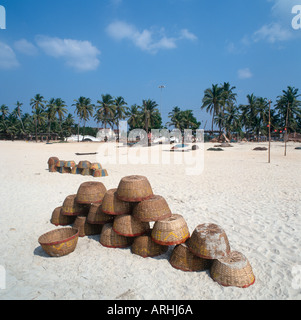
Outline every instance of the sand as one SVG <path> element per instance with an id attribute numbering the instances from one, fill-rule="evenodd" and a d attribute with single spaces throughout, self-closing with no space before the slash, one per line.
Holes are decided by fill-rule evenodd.
<path id="1" fill-rule="evenodd" d="M 268 156 L 267 151 L 252 151 L 257 146 L 267 147 L 268 143 L 237 143 L 221 152 L 206 151 L 214 144 L 205 144 L 203 154 L 204 170 L 195 175 L 189 175 L 185 164 L 168 163 L 170 146 L 157 146 L 142 149 L 142 153 L 152 151 L 152 155 L 165 154 L 158 164 L 125 163 L 128 148 L 110 143 L 105 151 L 102 143 L 62 143 L 8 142 L 0 141 L 0 195 L 1 199 L 0 222 L 0 263 L 2 275 L 2 286 L 0 290 L 0 299 L 46 300 L 51 299 L 154 300 L 171 300 L 296 299 L 301 299 L 301 190 L 301 151 L 294 148 L 300 144 L 288 142 L 287 157 L 283 156 L 285 144 L 272 142 L 271 163 L 267 164 Z M 242 252 L 249 260 L 256 278 L 255 284 L 245 289 L 233 287 L 223 287 L 212 280 L 208 271 L 198 272 L 184 272 L 173 268 L 168 261 L 173 247 L 161 256 L 154 258 L 145 258 L 132 254 L 130 249 L 109 249 L 100 245 L 98 236 L 91 236 L 79 239 L 76 249 L 72 254 L 59 258 L 49 258 L 41 248 L 38 242 L 39 235 L 56 228 L 50 221 L 52 211 L 63 203 L 66 196 L 76 193 L 80 184 L 86 181 L 102 181 L 107 189 L 116 188 L 121 178 L 133 174 L 143 175 L 148 178 L 155 194 L 165 197 L 173 213 L 183 215 L 191 233 L 199 224 L 214 223 L 222 227 L 227 234 L 232 250 Z M 88 176 L 48 173 L 47 161 L 50 156 L 56 156 L 63 160 L 81 160 L 100 161 L 109 172 L 109 177 L 97 178 Z M 97 156 L 76 156 L 75 152 L 99 152 Z M 113 161 L 117 150 L 121 156 L 118 163 Z M 3 270 L 5 270 L 5 289 L 3 282 Z M 193 153 L 189 152 L 184 156 L 193 157 Z M 175 158 L 183 154 L 173 152 Z"/>

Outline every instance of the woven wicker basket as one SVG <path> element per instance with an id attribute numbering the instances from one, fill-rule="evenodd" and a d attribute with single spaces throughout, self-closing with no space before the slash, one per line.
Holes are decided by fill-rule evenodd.
<path id="1" fill-rule="evenodd" d="M 74 223 L 75 219 L 75 217 L 67 216 L 63 215 L 62 212 L 62 206 L 61 206 L 57 208 L 52 212 L 51 221 L 50 219 L 51 224 L 55 225 L 56 226 L 64 226 L 71 225 Z"/>
<path id="2" fill-rule="evenodd" d="M 102 209 L 104 213 L 111 215 L 116 215 L 131 214 L 132 210 L 132 208 L 131 203 L 119 200 L 117 196 L 117 189 L 115 188 L 116 189 L 111 189 L 106 192 L 103 199 L 102 205 Z"/>
<path id="3" fill-rule="evenodd" d="M 169 218 L 155 222 L 153 228 L 151 236 L 154 241 L 159 244 L 164 245 L 175 245 L 183 243 L 190 237 L 189 229 L 185 220 L 182 215 L 176 214 L 172 214 Z"/>
<path id="4" fill-rule="evenodd" d="M 87 205 L 83 205 L 79 204 L 76 200 L 77 195 L 76 194 L 74 195 L 70 195 L 66 197 L 63 203 L 62 210 L 62 214 L 68 216 L 77 216 L 81 214 L 83 215 L 88 214 L 89 210 L 89 208 Z"/>
<path id="5" fill-rule="evenodd" d="M 91 224 L 104 224 L 108 223 L 113 222 L 114 218 L 112 215 L 108 215 L 103 212 L 102 209 L 102 205 L 100 204 L 91 204 L 90 210 L 88 215 L 87 218 L 87 222 Z"/>
<path id="6" fill-rule="evenodd" d="M 102 246 L 110 248 L 125 248 L 131 246 L 132 242 L 133 242 L 132 238 L 119 235 L 113 230 L 113 224 L 109 223 L 104 225 L 100 236 L 100 242 Z"/>
<path id="7" fill-rule="evenodd" d="M 67 168 L 72 168 L 76 166 L 76 165 L 75 161 L 65 161 L 64 163 L 64 167 Z"/>
<path id="8" fill-rule="evenodd" d="M 90 182 L 85 182 L 81 184 L 78 190 L 76 200 L 79 203 L 83 204 L 100 203 L 103 201 L 103 198 L 107 190 L 103 183 L 99 182 L 94 182 L 88 181 Z"/>
<path id="9" fill-rule="evenodd" d="M 57 168 L 58 169 L 55 164 L 54 165 L 50 165 L 48 166 L 49 172 L 54 173 L 52 172 L 57 172 Z"/>
<path id="10" fill-rule="evenodd" d="M 77 229 L 71 228 L 62 228 L 56 230 L 50 231 L 39 237 L 38 241 L 41 246 L 45 252 L 49 255 L 53 257 L 60 257 L 69 254 L 75 250 L 78 241 L 79 233 Z"/>
<path id="11" fill-rule="evenodd" d="M 192 233 L 191 237 L 187 243 L 190 251 L 194 254 L 200 257 L 207 259 L 218 259 L 228 255 L 230 252 L 230 247 L 229 243 L 228 238 L 225 232 L 222 228 L 215 224 L 203 224 L 198 226 L 197 226 L 193 233 Z"/>
<path id="12" fill-rule="evenodd" d="M 166 201 L 163 197 L 158 195 L 154 195 L 151 199 L 145 200 L 138 203 L 134 205 L 133 212 L 133 216 L 141 221 L 148 222 L 157 221 L 165 219 L 171 217 L 172 213 Z"/>
<path id="13" fill-rule="evenodd" d="M 104 177 L 108 176 L 108 173 L 106 169 L 95 169 L 97 170 L 92 170 L 91 169 L 92 173 L 91 175 L 96 178 L 97 177 Z"/>
<path id="14" fill-rule="evenodd" d="M 142 222 L 136 219 L 131 215 L 130 214 L 126 214 L 124 215 L 116 216 L 114 220 L 113 227 L 113 229 L 117 234 L 128 237 L 136 237 L 144 234 L 149 231 L 150 227 L 149 223 L 147 222 Z"/>
<path id="15" fill-rule="evenodd" d="M 90 162 L 86 160 L 82 161 L 81 160 L 78 164 L 78 168 L 83 169 L 89 169 L 91 165 L 91 162 Z"/>
<path id="16" fill-rule="evenodd" d="M 194 271 L 202 271 L 210 268 L 211 264 L 211 260 L 204 259 L 196 256 L 189 250 L 186 244 L 187 243 L 183 243 L 174 247 L 174 248 L 170 257 L 169 261 L 172 266 L 177 269 L 179 269 L 183 271 L 193 272 Z"/>
<path id="17" fill-rule="evenodd" d="M 62 174 L 70 174 L 71 172 L 71 168 L 63 167 L 57 167 L 57 172 L 61 173 Z"/>
<path id="18" fill-rule="evenodd" d="M 153 257 L 161 255 L 167 252 L 169 247 L 160 245 L 154 242 L 151 237 L 151 231 L 146 234 L 141 236 L 139 236 L 135 238 L 131 248 L 131 252 L 144 258 L 151 257 Z"/>
<path id="19" fill-rule="evenodd" d="M 83 169 L 78 168 L 77 164 L 76 166 L 71 168 L 71 174 L 81 174 Z"/>
<path id="20" fill-rule="evenodd" d="M 138 202 L 149 199 L 153 196 L 153 192 L 150 184 L 147 178 L 143 176 L 133 175 L 134 176 L 129 176 L 122 178 L 118 186 L 117 191 L 117 195 L 120 200 L 130 202 Z"/>
<path id="21" fill-rule="evenodd" d="M 79 230 L 79 237 L 83 237 L 91 235 L 95 235 L 100 234 L 102 229 L 102 225 L 96 224 L 91 224 L 87 222 L 87 217 L 85 216 L 80 215 L 79 217 L 78 215 L 73 225 L 73 228 L 75 228 Z"/>
<path id="22" fill-rule="evenodd" d="M 102 169 L 102 167 L 100 163 L 92 163 L 91 162 L 90 169 L 95 170 Z"/>
<path id="23" fill-rule="evenodd" d="M 246 257 L 242 253 L 235 251 L 231 251 L 228 256 L 220 259 L 214 260 L 211 268 L 210 272 L 212 279 L 218 283 L 223 286 L 233 286 L 241 288 L 246 288 L 252 285 L 255 281 L 255 277 L 253 273 L 252 267 Z"/>
<path id="24" fill-rule="evenodd" d="M 88 168 L 85 168 L 81 169 L 81 175 L 85 176 L 89 176 L 93 174 L 91 173 L 94 172 L 90 169 Z"/>

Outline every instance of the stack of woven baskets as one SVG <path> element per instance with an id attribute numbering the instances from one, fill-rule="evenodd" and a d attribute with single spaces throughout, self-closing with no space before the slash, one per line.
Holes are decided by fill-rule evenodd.
<path id="1" fill-rule="evenodd" d="M 103 177 L 108 176 L 108 173 L 106 169 L 103 169 L 100 163 L 90 163 L 92 162 L 86 160 L 82 161 L 81 161 L 77 164 L 73 161 L 69 161 L 59 160 L 59 158 L 55 157 L 50 157 L 48 160 L 48 166 L 49 172 L 55 172 L 73 174 L 78 174 L 91 176 L 96 177 Z"/>
<path id="2" fill-rule="evenodd" d="M 170 246 L 171 253 L 169 259 L 171 266 L 177 269 L 185 271 L 200 271 L 210 269 L 210 274 L 213 280 L 224 286 L 248 287 L 254 283 L 255 279 L 250 263 L 242 253 L 230 250 L 229 240 L 224 230 L 215 224 L 204 224 L 197 226 L 191 236 L 186 222 L 182 215 L 172 213 L 166 201 L 162 196 L 154 194 L 147 177 L 134 175 L 122 178 L 117 188 L 108 190 L 101 182 L 86 182 L 80 185 L 77 194 L 68 196 L 61 207 L 56 208 L 52 213 L 51 223 L 57 226 L 72 225 L 72 229 L 78 232 L 78 237 L 100 234 L 99 242 L 103 246 L 109 248 L 122 248 L 131 247 L 131 252 L 144 258 L 158 256 L 167 252 Z"/>

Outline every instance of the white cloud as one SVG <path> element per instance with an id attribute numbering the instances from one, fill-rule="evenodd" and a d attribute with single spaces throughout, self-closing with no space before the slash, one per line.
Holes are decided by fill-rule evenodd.
<path id="1" fill-rule="evenodd" d="M 261 40 L 265 40 L 271 43 L 274 43 L 280 41 L 286 41 L 291 39 L 292 37 L 292 32 L 288 29 L 283 27 L 278 23 L 271 23 L 263 26 L 253 34 L 253 39 L 256 43 L 257 42 Z"/>
<path id="2" fill-rule="evenodd" d="M 247 79 L 252 78 L 253 74 L 251 72 L 249 68 L 245 68 L 243 69 L 239 69 L 238 72 L 238 78 L 241 79 Z"/>
<path id="3" fill-rule="evenodd" d="M 30 42 L 25 39 L 23 39 L 16 41 L 14 44 L 15 49 L 24 54 L 32 56 L 37 54 L 38 52 L 38 51 L 37 47 Z"/>
<path id="4" fill-rule="evenodd" d="M 182 39 L 195 40 L 198 38 L 186 29 L 181 30 L 178 37 L 167 37 L 163 28 L 158 31 L 153 30 L 155 29 L 144 29 L 143 31 L 139 31 L 135 26 L 126 22 L 120 21 L 116 21 L 108 25 L 106 30 L 109 35 L 116 40 L 121 40 L 125 39 L 130 41 L 137 47 L 144 51 L 147 51 L 151 53 L 157 53 L 161 49 L 173 49 L 177 47 L 177 42 Z"/>
<path id="5" fill-rule="evenodd" d="M 19 63 L 16 57 L 15 53 L 11 47 L 6 44 L 2 42 L 0 42 L 0 68 L 3 69 L 11 69 L 19 66 Z"/>
<path id="6" fill-rule="evenodd" d="M 94 70 L 98 67 L 100 62 L 98 58 L 100 51 L 88 41 L 84 41 L 69 39 L 62 39 L 53 37 L 41 36 L 36 36 L 36 43 L 46 54 L 55 58 L 61 58 L 65 61 L 66 65 L 75 69 L 78 71 L 87 71 Z"/>

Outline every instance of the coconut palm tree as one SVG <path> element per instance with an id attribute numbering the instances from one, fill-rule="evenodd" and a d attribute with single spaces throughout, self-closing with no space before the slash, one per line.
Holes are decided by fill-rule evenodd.
<path id="1" fill-rule="evenodd" d="M 117 126 L 118 134 L 118 142 L 120 137 L 119 132 L 119 120 L 121 120 L 125 119 L 126 115 L 127 108 L 126 106 L 127 104 L 122 96 L 116 97 L 113 103 L 115 111 L 115 117 Z"/>
<path id="2" fill-rule="evenodd" d="M 6 126 L 7 128 L 6 119 L 9 114 L 9 110 L 8 106 L 7 106 L 3 104 L 2 104 L 0 108 L 2 122 L 2 126 L 5 130 Z"/>
<path id="3" fill-rule="evenodd" d="M 181 111 L 179 107 L 177 106 L 173 108 L 171 112 L 168 113 L 168 118 L 172 119 L 170 120 L 172 121 L 168 122 L 167 123 L 168 126 L 172 126 L 177 129 L 180 129 L 181 125 Z"/>
<path id="4" fill-rule="evenodd" d="M 17 113 L 19 120 L 20 120 L 23 131 L 24 133 L 25 131 L 24 126 L 22 121 L 21 112 L 22 114 L 21 108 L 23 104 L 24 103 L 22 103 L 18 101 L 17 102 L 16 104 L 17 108 Z"/>
<path id="5" fill-rule="evenodd" d="M 257 102 L 257 98 L 252 92 L 251 96 L 249 93 L 247 96 L 247 104 L 245 105 L 240 105 L 239 108 L 241 112 L 241 122 L 243 126 L 246 129 L 247 133 L 253 132 L 253 130 L 255 126 L 256 120 L 257 111 L 256 113 Z"/>
<path id="6" fill-rule="evenodd" d="M 113 97 L 109 94 L 102 94 L 102 100 L 97 100 L 98 105 L 96 106 L 97 110 L 96 111 L 98 114 L 97 118 L 102 120 L 100 121 L 103 122 L 106 130 L 107 126 L 107 124 L 114 118 L 115 110 L 114 101 Z"/>
<path id="7" fill-rule="evenodd" d="M 42 107 L 38 107 L 35 111 L 33 115 L 33 119 L 35 123 L 36 127 L 36 138 L 37 140 L 38 129 L 40 125 L 40 127 L 42 126 L 46 123 L 47 117 L 45 111 Z"/>
<path id="8" fill-rule="evenodd" d="M 33 114 L 37 113 L 38 109 L 40 111 L 39 109 L 43 109 L 44 107 L 45 101 L 43 96 L 37 93 L 35 97 L 31 99 L 30 104 L 33 110 Z M 34 117 L 35 121 L 35 128 L 36 142 L 38 142 L 37 131 L 37 117 Z"/>
<path id="9" fill-rule="evenodd" d="M 64 115 L 67 113 L 67 108 L 66 110 L 67 105 L 66 105 L 65 101 L 64 101 L 60 98 L 56 98 L 54 101 L 53 106 L 53 110 L 55 115 L 57 115 L 59 123 L 61 135 L 62 137 L 62 123 Z"/>
<path id="10" fill-rule="evenodd" d="M 223 88 L 219 86 L 216 84 L 212 84 L 212 87 L 205 90 L 204 92 L 204 96 L 202 100 L 202 104 L 201 109 L 205 109 L 206 107 L 206 112 L 208 112 L 213 115 L 212 116 L 212 133 L 213 131 L 214 119 L 216 115 L 220 114 L 219 113 L 224 100 L 223 99 Z"/>
<path id="11" fill-rule="evenodd" d="M 142 126 L 142 117 L 141 112 L 139 109 L 140 107 L 135 104 L 134 104 L 127 110 L 126 115 L 128 118 L 128 120 L 127 121 L 130 127 L 130 130 L 132 130 L 136 128 L 141 128 Z"/>
<path id="12" fill-rule="evenodd" d="M 56 119 L 55 114 L 56 113 L 55 106 L 55 98 L 51 98 L 47 103 L 45 113 L 47 118 L 48 124 L 48 131 L 47 142 L 49 142 L 49 140 L 51 133 L 51 126 L 53 122 L 55 122 Z"/>
<path id="13" fill-rule="evenodd" d="M 78 129 L 79 131 L 80 121 L 83 120 L 84 122 L 83 133 L 83 137 L 85 135 L 85 131 L 86 123 L 90 118 L 90 116 L 93 116 L 94 106 L 90 98 L 87 98 L 82 96 L 77 100 L 75 100 L 76 112 L 79 118 Z"/>
<path id="14" fill-rule="evenodd" d="M 157 109 L 158 105 L 154 100 L 149 99 L 147 100 L 143 100 L 142 102 L 142 106 L 140 107 L 142 114 L 142 120 L 144 124 L 144 128 L 147 134 L 148 134 L 149 128 L 154 127 L 154 126 L 159 114 L 159 110 Z M 150 146 L 150 139 L 148 139 L 148 143 Z"/>

